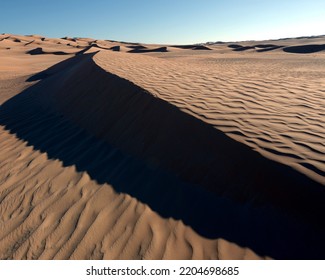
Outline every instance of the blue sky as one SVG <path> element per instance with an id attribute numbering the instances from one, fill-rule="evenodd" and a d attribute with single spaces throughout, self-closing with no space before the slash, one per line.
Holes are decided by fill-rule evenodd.
<path id="1" fill-rule="evenodd" d="M 75 0 L 1 0 L 0 7 L 0 32 L 18 34 L 38 34 L 50 37 L 61 37 L 65 36 L 78 37 L 87 37 L 148 43 L 195 43 L 211 41 L 231 41 L 255 39 L 265 39 L 325 34 L 325 0 L 215 0 Z"/>

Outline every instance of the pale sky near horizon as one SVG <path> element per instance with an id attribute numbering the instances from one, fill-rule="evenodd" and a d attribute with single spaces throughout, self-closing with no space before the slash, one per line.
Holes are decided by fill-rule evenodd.
<path id="1" fill-rule="evenodd" d="M 211 41 L 232 41 L 272 39 L 325 34 L 325 0 L 274 0 L 270 1 L 258 0 L 151 0 L 136 1 L 124 0 L 30 0 L 2 0 L 0 6 L 0 32 L 24 35 L 37 34 L 49 37 L 85 37 L 147 43 L 168 43 L 172 44 L 197 43 Z"/>

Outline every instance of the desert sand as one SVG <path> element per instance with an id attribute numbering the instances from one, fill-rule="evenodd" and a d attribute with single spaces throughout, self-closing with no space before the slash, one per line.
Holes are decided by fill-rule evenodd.
<path id="1" fill-rule="evenodd" d="M 86 38 L 48 38 L 37 35 L 21 36 L 2 33 L 0 42 L 0 259 L 325 259 L 325 36 L 296 38 L 258 42 L 254 41 L 189 45 L 153 45 Z"/>

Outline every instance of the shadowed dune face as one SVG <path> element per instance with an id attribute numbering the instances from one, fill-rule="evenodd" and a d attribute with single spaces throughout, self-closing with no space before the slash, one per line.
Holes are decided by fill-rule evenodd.
<path id="1" fill-rule="evenodd" d="M 257 49 L 258 52 L 262 52 L 269 51 L 281 48 L 284 52 L 300 54 L 306 54 L 311 53 L 320 52 L 325 50 L 325 44 L 312 44 L 296 46 L 291 46 L 285 47 L 280 45 L 266 44 L 259 44 L 251 46 L 244 46 L 236 44 L 231 44 L 227 46 L 233 49 L 233 51 L 244 51 L 252 49 Z"/>
<path id="2" fill-rule="evenodd" d="M 131 50 L 127 52 L 131 53 L 139 53 L 156 52 L 168 52 L 167 47 L 160 47 L 158 48 L 151 49 L 145 48 L 134 48 Z"/>
<path id="3" fill-rule="evenodd" d="M 282 48 L 284 46 L 270 46 L 272 47 L 268 47 L 262 48 L 256 51 L 259 52 L 265 52 L 274 50 Z"/>
<path id="4" fill-rule="evenodd" d="M 284 47 L 280 45 L 268 44 L 259 44 L 251 46 L 244 46 L 236 44 L 232 44 L 228 45 L 228 47 L 233 49 L 233 51 L 244 51 L 252 49 L 254 49 L 258 52 L 265 52 L 275 50 L 281 48 L 283 48 Z"/>
<path id="5" fill-rule="evenodd" d="M 195 50 L 211 50 L 211 49 L 205 46 L 196 46 L 192 49 Z"/>
<path id="6" fill-rule="evenodd" d="M 129 81 L 107 72 L 94 63 L 92 54 L 80 54 L 45 71 L 34 78 L 41 81 L 0 106 L 0 123 L 6 130 L 53 160 L 59 160 L 67 167 L 75 166 L 78 172 L 85 172 L 94 180 L 101 184 L 110 184 L 119 193 L 125 193 L 145 203 L 162 217 L 180 220 L 191 227 L 200 235 L 210 239 L 222 238 L 250 248 L 259 254 L 279 258 L 324 258 L 324 223 L 321 216 L 325 213 L 324 199 L 325 194 L 322 186 L 287 166 L 268 160 L 244 145 L 235 141 L 206 123 L 187 114 L 163 100 L 156 98 L 149 92 Z"/>
<path id="7" fill-rule="evenodd" d="M 233 51 L 244 51 L 250 49 L 254 49 L 254 46 L 244 46 L 236 44 L 231 44 L 229 45 L 228 46 L 228 47 L 233 49 Z"/>
<path id="8" fill-rule="evenodd" d="M 112 51 L 120 51 L 120 46 L 114 46 L 110 48 Z"/>
<path id="9" fill-rule="evenodd" d="M 126 47 L 132 49 L 136 50 L 143 49 L 147 49 L 147 47 L 140 45 L 130 45 L 132 46 L 128 46 Z"/>
<path id="10" fill-rule="evenodd" d="M 283 48 L 283 51 L 291 53 L 303 53 L 301 54 L 313 53 L 323 51 L 325 50 L 325 44 L 318 44 L 320 45 L 314 44 L 310 44 L 312 45 L 307 45 L 295 46 L 287 47 Z"/>
<path id="11" fill-rule="evenodd" d="M 28 46 L 28 45 L 33 43 L 35 40 L 33 40 L 24 44 L 26 45 L 24 46 Z M 59 41 L 58 43 L 60 43 Z"/>
<path id="12" fill-rule="evenodd" d="M 71 53 L 68 53 L 61 51 L 46 52 L 41 48 L 35 48 L 35 49 L 28 51 L 27 50 L 27 54 L 34 55 L 49 54 L 62 55 L 66 55 L 68 54 L 68 55 Z"/>
<path id="13" fill-rule="evenodd" d="M 183 49 L 198 50 L 212 50 L 208 47 L 203 45 L 173 45 L 170 47 L 173 47 Z"/>

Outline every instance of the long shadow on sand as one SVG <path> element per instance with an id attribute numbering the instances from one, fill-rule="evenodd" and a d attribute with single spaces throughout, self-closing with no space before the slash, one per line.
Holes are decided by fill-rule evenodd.
<path id="1" fill-rule="evenodd" d="M 9 100 L 0 107 L 0 122 L 8 131 L 51 158 L 61 160 L 65 166 L 75 165 L 78 171 L 84 171 L 100 184 L 107 183 L 112 185 L 117 192 L 127 193 L 145 203 L 162 216 L 181 220 L 201 235 L 208 238 L 222 238 L 253 250 L 257 253 L 279 259 L 323 259 L 325 255 L 325 237 L 324 233 L 325 195 L 323 186 L 288 167 L 264 158 L 244 145 L 233 140 L 206 123 L 183 112 L 176 107 L 153 96 L 141 88 L 126 80 L 106 72 L 92 61 L 93 54 L 81 54 L 58 64 L 30 78 L 30 80 L 42 79 L 36 84 Z"/>
<path id="2" fill-rule="evenodd" d="M 325 44 L 311 44 L 309 45 L 303 45 L 287 47 L 283 48 L 283 51 L 290 53 L 296 53 L 305 54 L 318 52 L 325 51 Z"/>

